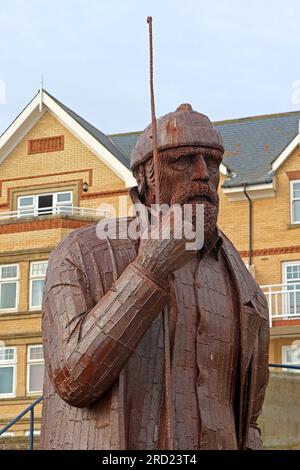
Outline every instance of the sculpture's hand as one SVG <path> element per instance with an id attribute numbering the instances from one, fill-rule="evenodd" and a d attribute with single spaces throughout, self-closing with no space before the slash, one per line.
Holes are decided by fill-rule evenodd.
<path id="1" fill-rule="evenodd" d="M 135 263 L 154 275 L 158 279 L 164 280 L 170 272 L 178 270 L 194 257 L 196 250 L 190 248 L 191 239 L 186 238 L 187 234 L 193 234 L 193 229 L 192 224 L 186 220 L 182 220 L 180 212 L 169 211 L 162 218 L 160 223 L 155 226 L 153 229 L 142 236 L 137 257 Z"/>

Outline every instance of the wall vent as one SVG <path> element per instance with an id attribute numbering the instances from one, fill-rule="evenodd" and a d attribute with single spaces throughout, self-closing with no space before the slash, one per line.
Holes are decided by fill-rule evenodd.
<path id="1" fill-rule="evenodd" d="M 60 151 L 64 150 L 64 136 L 62 135 L 60 136 L 56 136 L 44 138 L 29 140 L 28 143 L 28 155 L 51 152 Z"/>

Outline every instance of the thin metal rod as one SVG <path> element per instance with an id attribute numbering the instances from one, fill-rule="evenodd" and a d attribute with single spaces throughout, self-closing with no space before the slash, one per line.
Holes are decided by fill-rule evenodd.
<path id="1" fill-rule="evenodd" d="M 172 410 L 171 383 L 171 373 L 170 350 L 169 318 L 167 309 L 164 309 L 163 314 L 164 336 L 164 348 L 165 346 L 164 355 L 165 377 L 165 390 L 166 422 L 166 427 L 167 449 L 171 450 L 174 449 L 174 440 Z M 152 17 L 150 16 L 146 19 L 149 26 L 149 42 L 150 64 L 150 87 L 151 107 L 152 129 L 152 145 L 153 161 L 155 184 L 155 199 L 157 206 L 161 203 L 160 190 L 160 184 L 158 166 L 158 156 L 157 133 L 157 127 L 155 111 L 154 85 L 153 70 L 153 46 L 152 23 Z M 160 225 L 160 212 L 158 207 L 158 222 Z"/>
<path id="2" fill-rule="evenodd" d="M 155 110 L 154 86 L 153 69 L 153 46 L 152 23 L 152 16 L 147 17 L 147 22 L 149 26 L 149 42 L 150 64 L 150 86 L 151 108 L 152 130 L 152 139 L 153 161 L 154 168 L 155 186 L 155 192 L 156 204 L 160 204 L 160 192 L 159 183 L 158 160 L 157 135 L 157 128 Z"/>

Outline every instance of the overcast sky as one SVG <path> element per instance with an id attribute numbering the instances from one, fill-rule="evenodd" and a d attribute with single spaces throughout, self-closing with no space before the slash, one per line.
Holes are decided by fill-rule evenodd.
<path id="1" fill-rule="evenodd" d="M 190 102 L 193 108 L 206 114 L 213 120 L 225 119 L 300 109 L 299 93 L 292 88 L 300 78 L 299 56 L 300 46 L 300 0 L 252 0 L 245 2 L 234 0 L 147 0 L 0 0 L 0 134 L 4 130 L 37 92 L 41 75 L 43 75 L 45 89 L 105 133 L 127 132 L 143 129 L 150 121 L 148 73 L 148 33 L 146 17 L 152 14 L 154 35 L 156 106 L 158 116 L 174 110 L 182 102 Z M 6 89 L 5 103 L 1 104 L 3 100 L 3 81 Z"/>

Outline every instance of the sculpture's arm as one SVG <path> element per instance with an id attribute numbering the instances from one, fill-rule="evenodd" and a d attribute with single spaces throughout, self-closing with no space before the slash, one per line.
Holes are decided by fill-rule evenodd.
<path id="1" fill-rule="evenodd" d="M 264 297 L 263 302 L 265 314 L 265 318 L 266 318 L 261 326 L 258 339 L 258 345 L 257 371 L 256 386 L 253 404 L 253 409 L 250 423 L 250 427 L 246 447 L 249 449 L 257 450 L 262 448 L 261 432 L 257 422 L 258 418 L 261 414 L 267 386 L 269 378 L 269 369 L 268 365 L 269 359 L 269 337 L 268 314 L 268 306 Z"/>
<path id="2" fill-rule="evenodd" d="M 43 311 L 43 331 L 46 359 L 49 366 L 49 375 L 58 394 L 70 405 L 80 407 L 87 406 L 101 396 L 113 383 L 151 323 L 167 302 L 167 291 L 147 276 L 133 264 L 129 265 L 100 301 L 92 309 L 88 308 L 89 294 L 84 275 L 70 257 L 66 257 L 55 268 L 56 281 L 44 292 Z M 70 312 L 72 317 L 70 322 Z"/>
<path id="3" fill-rule="evenodd" d="M 66 245 L 63 250 L 57 249 L 52 256 L 48 268 L 43 300 L 43 321 L 42 326 L 46 363 L 49 375 L 56 391 L 66 402 L 73 406 L 81 407 L 89 405 L 109 389 L 119 375 L 124 365 L 155 318 L 161 311 L 168 299 L 165 282 L 168 272 L 177 269 L 188 261 L 195 253 L 185 250 L 185 240 L 142 240 L 136 260 L 128 266 L 96 305 L 94 305 L 89 290 L 89 283 L 84 269 L 79 261 L 82 257 L 74 240 L 62 242 Z"/>

